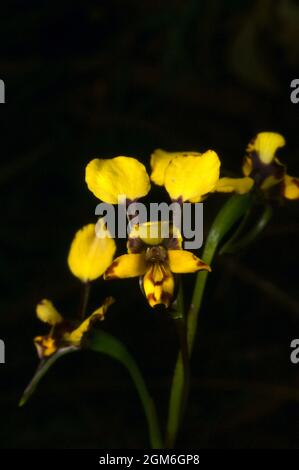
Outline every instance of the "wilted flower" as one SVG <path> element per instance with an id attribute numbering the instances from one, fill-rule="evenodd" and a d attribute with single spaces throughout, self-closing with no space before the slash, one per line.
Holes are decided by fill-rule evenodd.
<path id="1" fill-rule="evenodd" d="M 84 283 L 94 280 L 101 276 L 111 263 L 116 249 L 115 243 L 107 229 L 103 218 L 99 220 L 97 224 L 89 224 L 80 229 L 75 235 L 71 245 L 68 257 L 68 264 L 72 273 Z M 104 301 L 103 305 L 93 312 L 89 317 L 82 321 L 75 321 L 71 322 L 64 319 L 54 306 L 50 300 L 44 299 L 37 305 L 36 312 L 39 319 L 52 327 L 48 335 L 35 337 L 34 342 L 40 358 L 44 358 L 52 356 L 57 350 L 68 347 L 79 348 L 84 333 L 88 331 L 93 321 L 98 320 L 103 320 L 106 310 L 114 301 L 110 296 Z"/>
<path id="2" fill-rule="evenodd" d="M 64 348 L 70 348 L 77 349 L 81 347 L 82 343 L 83 335 L 88 332 L 95 321 L 102 321 L 108 308 L 114 301 L 113 297 L 109 297 L 104 300 L 103 304 L 84 320 L 80 322 L 72 322 L 63 319 L 50 300 L 44 299 L 38 304 L 36 309 L 37 317 L 42 321 L 52 326 L 49 334 L 42 336 L 37 336 L 33 339 L 40 359 L 44 359 L 48 358 L 58 351 Z"/>

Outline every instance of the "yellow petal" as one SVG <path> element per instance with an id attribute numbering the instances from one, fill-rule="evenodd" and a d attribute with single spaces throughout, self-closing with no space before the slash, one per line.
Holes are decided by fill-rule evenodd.
<path id="1" fill-rule="evenodd" d="M 37 316 L 40 320 L 53 326 L 54 325 L 63 321 L 63 318 L 56 309 L 50 300 L 44 299 L 37 305 L 36 310 L 36 312 Z"/>
<path id="2" fill-rule="evenodd" d="M 239 194 L 244 194 L 248 192 L 252 189 L 254 183 L 253 179 L 249 177 L 239 178 L 234 178 L 222 177 L 224 178 L 220 178 L 217 184 L 216 189 L 217 192 L 222 192 L 226 193 L 235 192 Z"/>
<path id="3" fill-rule="evenodd" d="M 111 297 L 107 297 L 104 302 L 103 305 L 96 310 L 87 318 L 82 322 L 80 326 L 71 332 L 63 334 L 63 340 L 67 343 L 74 346 L 80 346 L 81 341 L 84 334 L 90 329 L 91 323 L 96 320 L 100 321 L 104 319 L 105 314 L 109 306 L 114 303 L 114 299 Z"/>
<path id="4" fill-rule="evenodd" d="M 111 159 L 94 159 L 86 166 L 86 182 L 89 189 L 95 196 L 106 203 L 115 204 L 120 202 L 118 198 L 124 196 L 130 200 L 134 200 L 144 196 L 150 191 L 150 181 L 144 165 L 134 158 L 121 156 Z"/>
<path id="5" fill-rule="evenodd" d="M 160 304 L 164 304 L 167 309 L 170 304 L 173 297 L 174 289 L 175 285 L 173 276 L 169 268 L 165 265 L 161 263 L 153 263 L 147 271 L 145 275 L 143 280 L 143 284 L 144 292 L 151 307 Z"/>
<path id="6" fill-rule="evenodd" d="M 36 348 L 39 358 L 41 359 L 49 357 L 57 351 L 57 346 L 55 340 L 52 336 L 48 335 L 50 336 L 38 336 L 34 338 L 34 344 Z"/>
<path id="7" fill-rule="evenodd" d="M 285 146 L 285 139 L 281 134 L 273 132 L 262 132 L 257 134 L 257 136 L 248 144 L 247 150 L 249 153 L 256 152 L 259 159 L 263 164 L 268 164 L 272 162 L 278 149 L 279 148 Z"/>
<path id="8" fill-rule="evenodd" d="M 161 150 L 162 149 L 157 149 L 152 153 L 150 162 L 152 170 L 152 172 L 150 177 L 152 181 L 156 184 L 161 186 L 164 185 L 165 175 L 165 171 L 170 162 L 174 157 L 174 153 Z"/>
<path id="9" fill-rule="evenodd" d="M 82 281 L 85 282 L 94 280 L 101 276 L 111 263 L 116 249 L 116 244 L 105 227 L 104 220 L 100 219 L 97 224 L 98 225 L 90 224 L 85 226 L 77 232 L 71 246 L 68 258 L 68 264 L 72 273 Z"/>
<path id="10" fill-rule="evenodd" d="M 169 194 L 172 200 L 182 199 L 182 201 L 186 201 L 197 202 L 201 201 L 203 196 L 212 191 L 214 191 L 219 178 L 220 161 L 216 153 L 211 150 L 209 150 L 199 156 L 178 157 L 171 161 L 166 170 L 165 177 L 165 187 Z"/>
<path id="11" fill-rule="evenodd" d="M 116 258 L 106 271 L 104 275 L 104 279 L 108 280 L 120 278 L 127 278 L 139 276 L 144 274 L 146 270 L 146 266 L 145 253 L 139 254 L 126 254 Z"/>
<path id="12" fill-rule="evenodd" d="M 201 270 L 206 270 L 211 271 L 210 267 L 200 259 L 190 252 L 185 250 L 168 250 L 168 261 L 170 269 L 173 273 L 190 273 L 195 272 Z"/>
<path id="13" fill-rule="evenodd" d="M 292 200 L 299 199 L 299 178 L 288 176 L 290 175 L 285 175 L 283 182 L 283 194 L 285 198 Z"/>
<path id="14" fill-rule="evenodd" d="M 146 222 L 142 224 L 138 225 L 134 225 L 130 233 L 129 238 L 128 248 L 130 251 L 130 245 L 133 239 L 140 239 L 144 244 L 149 245 L 157 245 L 162 244 L 164 240 L 171 239 L 171 240 L 175 239 L 179 247 L 182 245 L 182 237 L 178 229 L 171 223 L 167 221 L 154 221 L 150 222 Z"/>
<path id="15" fill-rule="evenodd" d="M 180 157 L 185 157 L 189 155 L 197 156 L 201 155 L 196 152 L 168 152 L 160 149 L 157 149 L 152 153 L 150 162 L 151 164 L 152 171 L 151 175 L 151 179 L 155 184 L 160 185 L 164 185 L 165 179 L 165 173 L 166 169 L 171 161 L 175 158 Z"/>

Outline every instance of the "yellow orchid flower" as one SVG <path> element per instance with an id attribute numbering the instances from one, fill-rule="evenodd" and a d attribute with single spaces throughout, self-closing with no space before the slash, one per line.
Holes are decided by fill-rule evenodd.
<path id="1" fill-rule="evenodd" d="M 99 199 L 110 204 L 116 204 L 120 202 L 119 197 L 124 197 L 128 200 L 133 201 L 146 195 L 150 189 L 150 181 L 144 165 L 134 158 L 123 156 L 119 156 L 111 159 L 94 159 L 87 164 L 86 171 L 86 182 L 89 190 Z"/>
<path id="2" fill-rule="evenodd" d="M 154 307 L 159 304 L 163 304 L 167 309 L 171 304 L 175 289 L 175 281 L 174 274 L 195 272 L 201 270 L 206 270 L 211 271 L 210 267 L 192 253 L 182 249 L 182 239 L 178 230 L 167 222 L 146 222 L 146 223 L 134 226 L 129 236 L 127 245 L 128 253 L 115 259 L 104 274 L 104 279 L 108 280 L 113 279 L 140 277 L 140 283 L 150 306 Z"/>
<path id="3" fill-rule="evenodd" d="M 84 334 L 88 332 L 95 321 L 102 321 L 108 308 L 114 301 L 113 297 L 109 297 L 104 300 L 102 305 L 97 309 L 87 318 L 85 320 L 78 324 L 64 320 L 62 316 L 56 310 L 51 301 L 44 299 L 37 305 L 36 312 L 38 318 L 52 327 L 48 335 L 41 336 L 37 336 L 33 339 L 40 359 L 45 359 L 50 357 L 56 352 L 64 348 L 71 348 L 76 349 L 81 347 Z"/>
<path id="4" fill-rule="evenodd" d="M 109 232 L 106 227 L 104 219 L 99 219 L 97 224 L 89 224 L 80 229 L 75 235 L 71 245 L 68 257 L 68 264 L 71 271 L 75 276 L 85 283 L 92 281 L 100 277 L 111 263 L 116 249 L 116 245 Z M 59 349 L 66 347 L 79 347 L 84 333 L 90 328 L 91 322 L 95 319 L 103 319 L 105 312 L 114 300 L 111 298 L 107 298 L 102 306 L 93 313 L 79 325 L 74 328 L 73 324 L 63 319 L 50 300 L 45 299 L 38 304 L 36 308 L 37 317 L 42 321 L 52 326 L 49 335 L 43 336 L 37 336 L 34 341 L 36 347 L 40 358 L 50 357 Z"/>
<path id="5" fill-rule="evenodd" d="M 68 257 L 68 264 L 72 273 L 83 282 L 92 281 L 100 277 L 111 263 L 116 249 L 116 245 L 105 225 L 104 219 L 99 219 L 98 223 L 86 225 L 77 232 L 72 242 Z"/>
<path id="6" fill-rule="evenodd" d="M 280 194 L 288 199 L 299 199 L 299 178 L 289 176 L 286 172 L 286 167 L 281 163 L 277 157 L 277 150 L 285 145 L 285 138 L 280 134 L 272 132 L 262 132 L 257 134 L 255 138 L 250 142 L 247 148 L 247 154 L 242 165 L 243 178 L 229 178 L 225 177 L 219 179 L 216 189 L 217 192 L 235 192 L 239 194 L 243 194 L 248 192 L 255 186 L 266 192 L 271 189 L 277 189 Z"/>
<path id="7" fill-rule="evenodd" d="M 158 185 L 164 185 L 172 200 L 178 200 L 182 202 L 188 201 L 193 202 L 199 202 L 203 200 L 207 194 L 214 191 L 219 180 L 220 162 L 218 155 L 213 150 L 209 150 L 201 154 L 197 152 L 167 152 L 159 149 L 154 151 L 151 157 L 151 165 L 152 171 L 151 176 L 151 180 Z"/>

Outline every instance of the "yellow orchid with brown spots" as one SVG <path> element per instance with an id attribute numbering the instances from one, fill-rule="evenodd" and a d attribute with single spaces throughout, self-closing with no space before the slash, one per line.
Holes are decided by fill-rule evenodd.
<path id="1" fill-rule="evenodd" d="M 140 284 L 150 306 L 154 307 L 159 304 L 163 304 L 167 309 L 171 304 L 174 296 L 175 288 L 175 274 L 188 273 L 192 273 L 201 270 L 206 270 L 211 271 L 210 267 L 192 253 L 182 249 L 182 239 L 180 234 L 176 228 L 167 222 L 147 222 L 133 227 L 129 236 L 127 246 L 128 254 L 117 257 L 103 275 L 105 280 L 136 277 L 140 277 Z"/>
<path id="2" fill-rule="evenodd" d="M 256 187 L 261 189 L 265 194 L 269 194 L 270 191 L 277 190 L 278 193 L 288 199 L 294 200 L 299 198 L 299 178 L 289 176 L 286 172 L 286 166 L 281 163 L 277 156 L 277 150 L 285 145 L 285 138 L 280 134 L 272 132 L 259 132 L 256 136 L 249 144 L 247 148 L 247 154 L 243 162 L 242 171 L 244 176 L 240 178 L 232 178 L 224 177 L 219 179 L 216 188 L 216 192 L 235 192 L 239 194 L 244 194 Z"/>
<path id="3" fill-rule="evenodd" d="M 34 341 L 40 360 L 45 359 L 50 357 L 59 350 L 66 348 L 77 349 L 81 347 L 84 334 L 88 332 L 92 326 L 97 321 L 102 321 L 108 308 L 114 301 L 113 297 L 109 297 L 104 300 L 103 304 L 84 320 L 81 322 L 71 322 L 64 319 L 56 309 L 50 300 L 44 299 L 37 305 L 36 312 L 38 318 L 42 321 L 52 326 L 49 334 L 42 336 L 35 336 Z"/>

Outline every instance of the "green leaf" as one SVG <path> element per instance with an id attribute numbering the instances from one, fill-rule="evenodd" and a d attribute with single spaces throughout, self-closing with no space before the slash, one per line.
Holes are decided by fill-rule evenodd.
<path id="1" fill-rule="evenodd" d="M 233 195 L 224 205 L 218 213 L 211 227 L 204 248 L 202 258 L 207 264 L 211 265 L 216 251 L 223 239 L 242 218 L 247 212 L 252 203 L 253 199 L 252 193 L 248 193 L 244 195 Z M 202 271 L 197 274 L 197 276 L 188 317 L 188 339 L 190 350 L 192 350 L 196 331 L 198 314 L 201 304 L 204 290 L 207 279 L 209 273 L 206 271 Z"/>
<path id="2" fill-rule="evenodd" d="M 233 195 L 224 205 L 218 213 L 212 225 L 207 238 L 202 256 L 202 258 L 207 264 L 211 265 L 214 256 L 217 248 L 223 239 L 243 216 L 247 211 L 252 203 L 252 194 L 248 193 L 244 195 Z M 175 442 L 182 417 L 181 411 L 186 399 L 184 396 L 184 370 L 181 352 L 179 353 L 176 364 L 171 389 L 167 428 L 167 446 L 172 448 Z M 189 357 L 192 353 L 197 326 L 198 316 L 208 275 L 208 271 L 200 271 L 197 275 L 194 290 L 187 320 L 187 336 L 189 352 Z"/>
<path id="3" fill-rule="evenodd" d="M 147 419 L 149 435 L 152 448 L 157 449 L 163 448 L 160 430 L 157 417 L 156 409 L 153 401 L 149 393 L 140 371 L 135 361 L 121 341 L 109 334 L 103 331 L 95 331 L 88 341 L 87 346 L 93 350 L 110 356 L 124 365 L 128 371 L 134 383 L 142 404 Z"/>
<path id="4" fill-rule="evenodd" d="M 51 356 L 47 359 L 41 360 L 39 365 L 31 381 L 26 388 L 20 400 L 19 405 L 20 407 L 24 405 L 28 400 L 34 392 L 37 386 L 42 378 L 47 372 L 52 365 L 61 357 L 68 353 L 77 351 L 78 348 L 71 346 L 63 348 L 58 350 Z"/>

